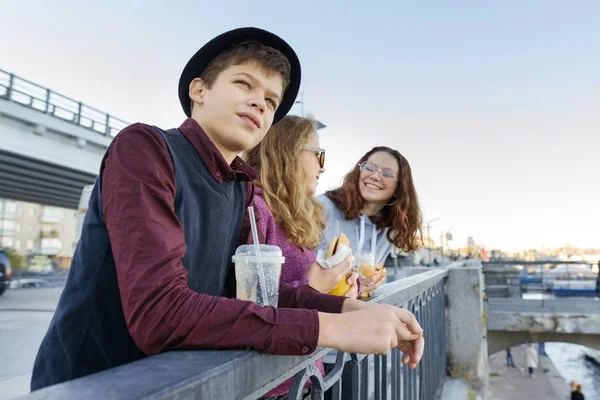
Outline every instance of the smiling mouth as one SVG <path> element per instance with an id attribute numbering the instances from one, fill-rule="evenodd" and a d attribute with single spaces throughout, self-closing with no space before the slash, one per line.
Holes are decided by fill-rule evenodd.
<path id="1" fill-rule="evenodd" d="M 370 183 L 365 183 L 365 186 L 372 189 L 377 190 L 382 190 L 382 189 Z"/>

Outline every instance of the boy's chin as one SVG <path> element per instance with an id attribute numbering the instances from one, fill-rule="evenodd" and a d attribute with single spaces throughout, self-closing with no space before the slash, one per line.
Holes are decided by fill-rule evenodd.
<path id="1" fill-rule="evenodd" d="M 246 151 L 256 146 L 259 142 L 260 141 L 249 140 L 245 140 L 241 139 L 243 140 L 232 140 L 230 144 L 231 150 L 237 152 L 235 153 L 240 153 L 244 151 Z"/>

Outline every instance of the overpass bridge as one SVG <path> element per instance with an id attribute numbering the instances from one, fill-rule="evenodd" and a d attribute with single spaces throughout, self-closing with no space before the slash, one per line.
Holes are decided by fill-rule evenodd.
<path id="1" fill-rule="evenodd" d="M 530 340 L 537 342 L 564 342 L 580 344 L 591 348 L 600 349 L 600 298 L 567 298 L 536 300 L 525 300 L 517 298 L 491 298 L 487 300 L 486 313 L 486 322 L 489 354 L 493 354 L 506 348 L 515 346 Z"/>
<path id="2" fill-rule="evenodd" d="M 0 197 L 74 209 L 77 208 L 82 187 L 94 183 L 102 157 L 113 138 L 127 123 L 107 113 L 102 112 L 80 102 L 0 69 Z"/>
<path id="3" fill-rule="evenodd" d="M 443 267 L 431 268 L 406 268 L 398 277 L 409 276 L 437 269 L 448 269 L 479 268 L 482 274 L 481 280 L 465 290 L 478 290 L 478 285 L 481 285 L 484 310 L 481 320 L 487 329 L 486 339 L 489 354 L 493 354 L 506 348 L 524 343 L 530 340 L 542 342 L 565 342 L 579 344 L 600 350 L 600 297 L 580 297 L 558 298 L 524 299 L 520 297 L 488 297 L 487 292 L 488 288 L 486 283 L 487 277 L 483 277 L 482 267 L 479 261 L 474 261 L 453 263 Z M 449 307 L 452 307 L 453 298 L 448 298 Z"/>

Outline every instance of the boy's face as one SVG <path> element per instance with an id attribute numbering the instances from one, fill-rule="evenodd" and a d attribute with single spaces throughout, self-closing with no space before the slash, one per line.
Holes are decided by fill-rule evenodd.
<path id="1" fill-rule="evenodd" d="M 190 85 L 190 98 L 196 103 L 192 113 L 192 118 L 196 120 L 228 161 L 232 162 L 236 155 L 255 146 L 263 139 L 273 122 L 275 112 L 281 101 L 283 89 L 283 79 L 279 73 L 270 73 L 255 62 L 247 62 L 243 64 L 231 66 L 221 72 L 209 90 L 200 79 L 195 79 Z"/>

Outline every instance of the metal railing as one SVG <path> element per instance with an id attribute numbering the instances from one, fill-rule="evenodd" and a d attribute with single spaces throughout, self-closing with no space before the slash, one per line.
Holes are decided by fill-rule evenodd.
<path id="1" fill-rule="evenodd" d="M 331 349 L 320 349 L 310 356 L 286 357 L 268 355 L 250 351 L 187 351 L 169 352 L 34 392 L 28 396 L 34 399 L 84 398 L 89 399 L 158 399 L 181 398 L 212 399 L 258 399 L 293 376 L 290 399 L 301 399 L 306 382 L 312 381 L 310 399 L 372 399 L 429 400 L 438 399 L 445 380 L 447 365 L 445 291 L 448 270 L 434 270 L 412 276 L 383 285 L 371 302 L 400 306 L 414 312 L 424 330 L 426 349 L 418 369 L 412 370 L 401 364 L 402 353 L 397 349 L 385 356 L 338 353 L 324 378 L 314 365 L 316 361 L 328 355 Z"/>
<path id="2" fill-rule="evenodd" d="M 598 265 L 594 263 L 582 262 L 564 262 L 560 261 L 552 262 L 544 262 L 503 263 L 489 262 L 485 264 L 483 271 L 485 277 L 486 291 L 489 298 L 498 297 L 525 298 L 533 300 L 537 299 L 541 300 L 567 296 L 584 297 L 593 297 L 598 296 Z"/>
<path id="3" fill-rule="evenodd" d="M 53 91 L 37 84 L 0 69 L 0 98 L 11 101 L 82 127 L 108 137 L 113 137 L 120 131 L 128 125 L 128 123 L 107 113 L 100 111 L 81 102 Z"/>

